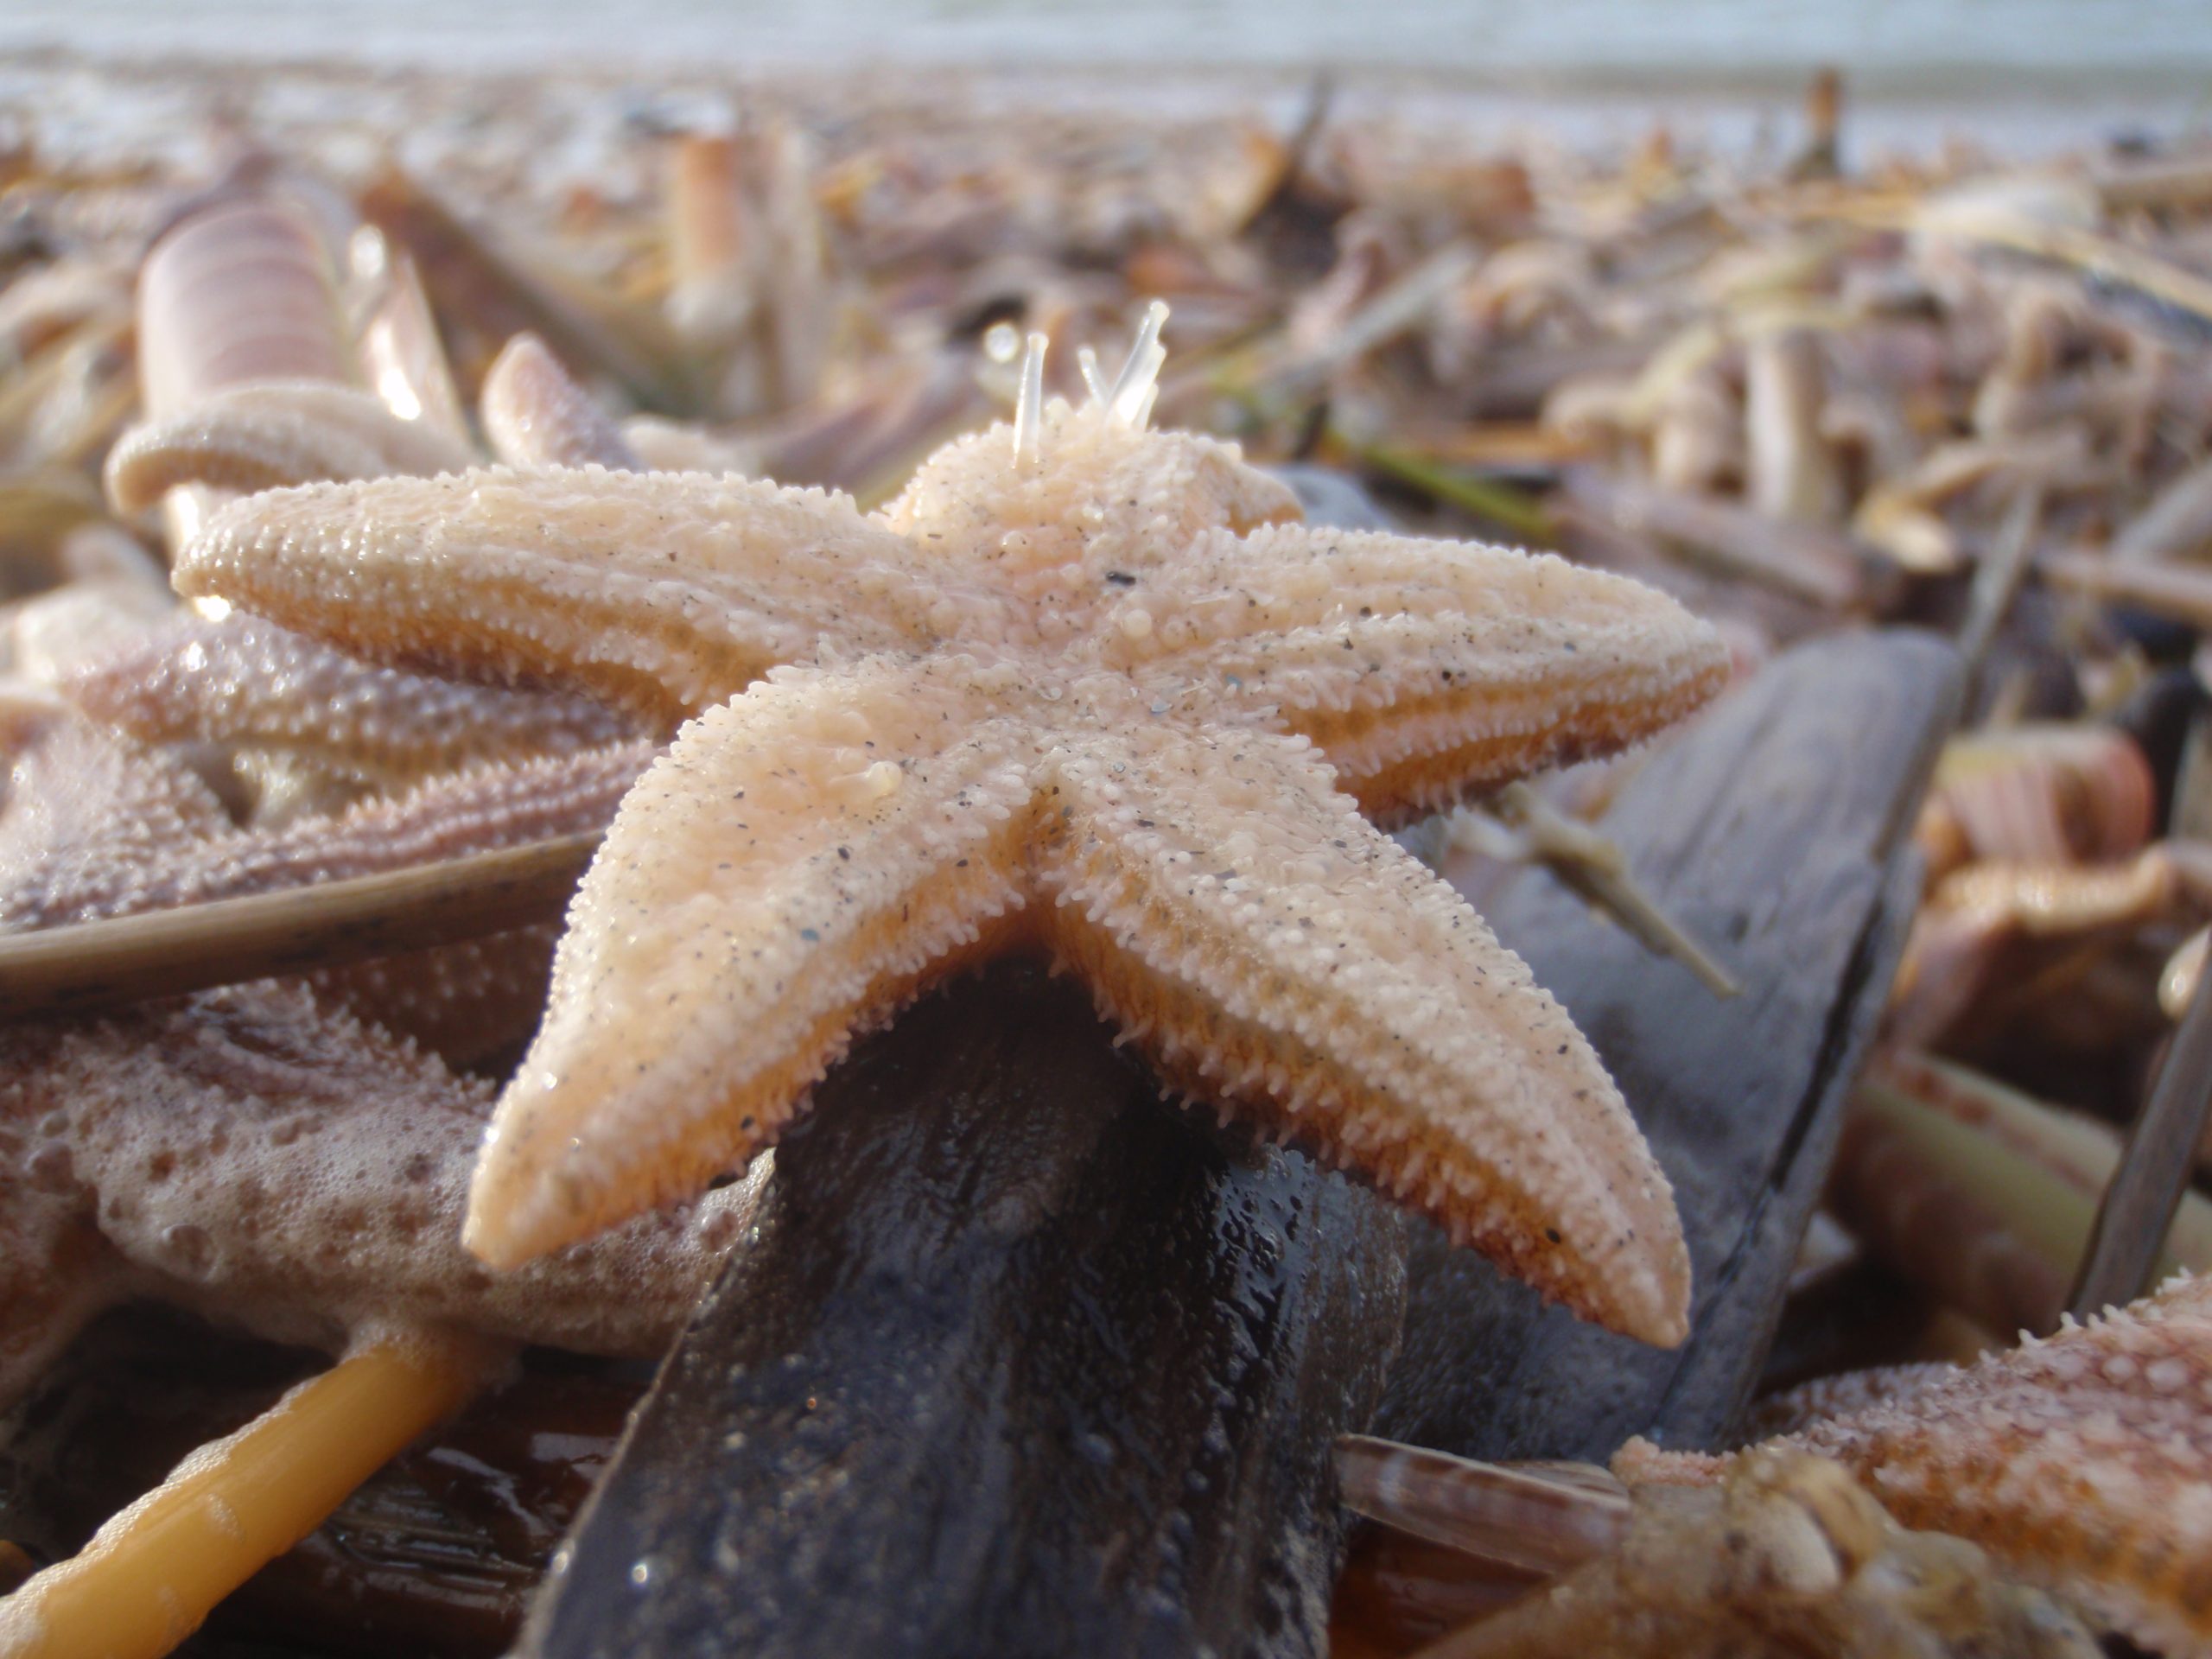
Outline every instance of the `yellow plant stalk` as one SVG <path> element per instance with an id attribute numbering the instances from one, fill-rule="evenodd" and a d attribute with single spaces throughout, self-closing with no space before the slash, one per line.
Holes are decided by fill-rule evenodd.
<path id="1" fill-rule="evenodd" d="M 188 1457 L 162 1485 L 106 1522 L 79 1556 L 41 1571 L 0 1604 L 0 1654 L 6 1659 L 159 1659 L 195 1630 L 217 1603 L 265 1563 L 305 1536 L 365 1478 L 424 1430 L 465 1403 L 489 1376 L 504 1351 L 471 1337 L 386 1332 L 360 1344 L 326 1372 L 298 1386 L 252 1422 Z"/>

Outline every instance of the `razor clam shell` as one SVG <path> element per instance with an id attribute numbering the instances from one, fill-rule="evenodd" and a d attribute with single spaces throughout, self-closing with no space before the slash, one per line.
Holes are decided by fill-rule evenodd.
<path id="1" fill-rule="evenodd" d="M 321 245 L 294 214 L 276 202 L 256 199 L 224 203 L 189 217 L 162 238 L 144 263 L 139 288 L 140 365 L 144 407 L 156 418 L 184 411 L 219 388 L 264 378 L 350 381 L 333 274 Z"/>
<path id="2" fill-rule="evenodd" d="M 1546 1577 L 1567 1571 L 1617 1545 L 1628 1521 L 1629 1498 L 1624 1484 L 1601 1466 L 1580 1464 L 1489 1464 L 1363 1435 L 1346 1435 L 1337 1443 L 1337 1467 L 1344 1501 L 1354 1512 L 1418 1537 L 1454 1548 L 1487 1565 Z"/>

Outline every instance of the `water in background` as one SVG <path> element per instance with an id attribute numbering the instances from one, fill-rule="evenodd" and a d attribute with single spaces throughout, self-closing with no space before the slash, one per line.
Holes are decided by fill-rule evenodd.
<path id="1" fill-rule="evenodd" d="M 486 68 L 573 61 L 703 67 L 1058 65 L 1064 75 L 1025 86 L 1032 94 L 1143 67 L 1122 84 L 1157 94 L 1173 82 L 1161 69 L 1283 75 L 1324 65 L 1404 91 L 1480 94 L 1502 118 L 1554 121 L 1572 109 L 1585 121 L 1695 105 L 1721 129 L 1768 120 L 1815 64 L 1838 65 L 1850 76 L 1857 134 L 1923 140 L 1961 118 L 1980 139 L 2018 148 L 2045 148 L 2138 129 L 2170 130 L 2212 120 L 2212 0 L 0 0 L 0 52 L 52 45 L 88 54 L 303 57 Z"/>
<path id="2" fill-rule="evenodd" d="M 2212 6 L 2202 0 L 11 0 L 0 10 L 0 47 L 54 42 L 91 50 L 174 50 L 508 62 L 581 54 L 816 63 L 857 60 L 1398 66 L 1509 76 L 1531 72 L 1574 79 L 1764 78 L 1827 60 L 1891 91 L 2000 90 L 2010 77 L 2084 90 L 2140 86 L 2212 92 Z"/>

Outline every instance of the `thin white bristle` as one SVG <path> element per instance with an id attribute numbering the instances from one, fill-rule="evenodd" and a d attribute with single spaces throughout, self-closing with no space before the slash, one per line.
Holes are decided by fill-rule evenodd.
<path id="1" fill-rule="evenodd" d="M 1126 378 L 1110 408 L 1114 418 L 1127 424 L 1141 429 L 1149 398 L 1157 388 L 1157 376 L 1166 359 L 1166 348 L 1155 340 L 1146 345 L 1135 376 Z"/>
<path id="2" fill-rule="evenodd" d="M 1087 344 L 1078 347 L 1077 359 L 1082 377 L 1093 402 L 1103 410 L 1108 403 L 1109 389 L 1104 382 L 1095 349 Z"/>
<path id="3" fill-rule="evenodd" d="M 1136 409 L 1153 384 L 1165 359 L 1165 349 L 1160 344 L 1160 335 L 1170 312 L 1165 302 L 1154 300 L 1148 307 L 1128 356 L 1106 399 L 1109 413 L 1116 419 L 1133 423 Z"/>
<path id="4" fill-rule="evenodd" d="M 1039 455 L 1043 397 L 1043 367 L 1049 340 L 1042 332 L 1031 332 L 1027 338 L 1014 424 L 1014 453 L 1017 461 L 1034 461 Z"/>
<path id="5" fill-rule="evenodd" d="M 1137 430 L 1142 431 L 1147 428 L 1160 391 L 1156 378 L 1145 391 L 1132 416 L 1131 423 Z"/>

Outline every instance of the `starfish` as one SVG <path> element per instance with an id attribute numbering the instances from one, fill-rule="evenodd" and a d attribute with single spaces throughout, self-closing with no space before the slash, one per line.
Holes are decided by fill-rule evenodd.
<path id="1" fill-rule="evenodd" d="M 1604 1070 L 1565 1014 L 1465 904 L 1382 830 L 1537 767 L 1625 746 L 1690 711 L 1722 683 L 1726 658 L 1713 630 L 1634 582 L 1509 550 L 1304 527 L 1292 493 L 1218 441 L 1148 429 L 1159 307 L 1121 377 L 1080 408 L 1041 398 L 1042 338 L 1033 336 L 1017 420 L 941 449 L 881 513 L 864 517 L 848 497 L 716 476 L 496 469 L 270 491 L 226 508 L 178 562 L 180 591 L 220 597 L 364 656 L 475 677 L 573 686 L 652 721 L 690 722 L 627 798 L 571 910 L 543 1027 L 497 1109 L 473 1188 L 467 1243 L 503 1268 L 702 1185 L 771 1144 L 855 1030 L 883 1021 L 929 983 L 990 952 L 1040 943 L 1072 966 L 1167 1083 L 1351 1166 L 1575 1312 L 1656 1343 L 1685 1332 L 1688 1266 L 1669 1188 Z"/>
<path id="2" fill-rule="evenodd" d="M 2160 1653 L 2212 1653 L 2212 1278 L 2179 1278 L 2126 1309 L 1983 1359 L 1970 1368 L 1919 1367 L 1885 1389 L 1862 1383 L 1855 1392 L 1871 1402 L 1764 1446 L 1806 1449 L 1834 1459 L 1859 1476 L 1902 1524 L 1955 1534 L 1977 1543 L 2015 1573 L 2061 1592 L 2112 1627 Z M 1734 1465 L 1726 1457 L 1662 1452 L 1639 1440 L 1624 1447 L 1614 1467 L 1626 1480 L 1696 1484 L 1722 1479 Z"/>
<path id="3" fill-rule="evenodd" d="M 93 520 L 65 534 L 54 550 L 54 584 L 24 598 L 0 603 L 0 673 L 30 684 L 48 683 L 177 613 L 181 607 L 169 583 L 167 564 L 155 561 L 132 536 L 115 524 Z"/>
<path id="4" fill-rule="evenodd" d="M 270 828 L 238 829 L 197 772 L 166 752 L 137 747 L 58 702 L 1 702 L 15 754 L 5 809 L 0 811 L 0 929 L 38 928 L 360 875 L 603 827 L 654 751 L 641 740 L 511 765 L 482 765 L 431 779 L 397 795 Z M 538 926 L 318 973 L 312 982 L 325 997 L 465 1065 L 498 1052 L 527 1036 L 541 1009 L 555 931 Z"/>
<path id="5" fill-rule="evenodd" d="M 653 1353 L 681 1321 L 728 1235 L 726 1198 L 646 1218 L 518 1276 L 488 1274 L 461 1251 L 458 1233 L 467 1172 L 491 1103 L 487 1084 L 461 1078 L 386 1024 L 484 1049 L 524 1035 L 541 1005 L 550 931 L 536 929 L 283 983 L 267 982 L 140 1008 L 111 1020 L 18 1027 L 0 1033 L 0 1156 L 23 1178 L 0 1187 L 0 1404 L 22 1389 L 86 1318 L 125 1296 L 149 1293 L 187 1303 L 278 1338 L 334 1344 L 365 1321 L 437 1322 L 594 1351 Z M 16 702 L 6 708 L 16 759 L 0 822 L 0 926 L 53 925 L 383 870 L 603 824 L 652 752 L 644 742 L 439 778 L 395 798 L 272 830 L 238 830 L 190 769 L 97 726 L 64 704 Z"/>
<path id="6" fill-rule="evenodd" d="M 368 794 L 391 794 L 438 775 L 486 765 L 573 755 L 621 741 L 634 726 L 586 698 L 468 685 L 362 663 L 323 644 L 240 614 L 215 620 L 188 613 L 149 627 L 62 677 L 56 692 L 83 713 L 143 743 L 188 755 L 227 798 L 242 785 L 257 824 L 331 810 Z"/>
<path id="7" fill-rule="evenodd" d="M 2045 1595 L 2009 1581 L 1978 1548 L 1954 1537 L 1903 1529 L 1834 1461 L 1800 1452 L 1770 1451 L 1737 1459 L 1716 1487 L 1701 1491 L 1648 1484 L 1633 1488 L 1617 1545 L 1540 1590 L 1422 1650 L 1422 1659 L 1567 1659 L 1603 1653 L 1615 1659 L 1810 1659 L 1884 1654 L 2004 1654 L 2024 1659 L 2090 1659 L 2100 1650 L 2076 1618 Z"/>
<path id="8" fill-rule="evenodd" d="M 740 1225 L 741 1189 L 725 1188 L 686 1208 L 658 1212 L 507 1274 L 488 1273 L 461 1249 L 459 1224 L 469 1168 L 491 1103 L 489 1085 L 456 1077 L 435 1057 L 322 1002 L 303 985 L 264 984 L 210 993 L 97 1022 L 14 1027 L 0 1034 L 0 1155 L 23 1177 L 0 1189 L 0 1408 L 12 1402 L 94 1313 L 138 1294 L 177 1302 L 273 1339 L 335 1349 L 372 1325 L 443 1325 L 598 1353 L 657 1356 L 681 1326 Z"/>

